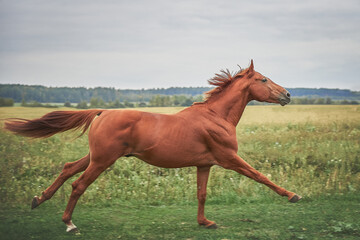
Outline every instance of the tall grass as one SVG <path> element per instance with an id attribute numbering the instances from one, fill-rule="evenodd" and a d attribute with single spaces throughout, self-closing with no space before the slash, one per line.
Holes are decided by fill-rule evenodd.
<path id="1" fill-rule="evenodd" d="M 248 106 L 237 128 L 237 135 L 239 146 L 239 154 L 249 163 L 279 185 L 304 196 L 355 192 L 360 190 L 360 106 Z M 75 161 L 88 153 L 87 137 L 76 138 L 78 133 L 62 133 L 47 139 L 33 140 L 13 135 L 1 129 L 0 134 L 0 201 L 8 205 L 29 204 L 33 196 L 41 194 L 55 179 L 66 162 Z M 120 159 L 97 179 L 88 189 L 79 201 L 103 204 L 110 200 L 147 202 L 153 204 L 193 202 L 196 198 L 196 168 L 170 169 L 156 168 L 132 157 Z M 250 197 L 267 197 L 274 198 L 278 196 L 264 186 L 235 172 L 216 167 L 212 168 L 208 188 L 208 202 L 231 202 Z M 14 117 L 33 118 L 38 117 L 52 110 L 41 108 L 15 108 L 0 108 L 0 118 Z M 63 185 L 51 201 L 56 202 L 66 201 L 71 191 L 71 183 L 79 176 L 75 176 Z M 150 108 L 142 110 L 166 113 L 174 113 L 182 108 Z"/>

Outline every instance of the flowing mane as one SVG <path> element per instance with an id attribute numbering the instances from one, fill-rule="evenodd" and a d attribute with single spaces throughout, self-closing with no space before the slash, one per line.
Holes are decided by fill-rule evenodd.
<path id="1" fill-rule="evenodd" d="M 205 93 L 205 102 L 209 100 L 211 98 L 215 96 L 229 86 L 235 79 L 240 78 L 244 76 L 248 69 L 243 69 L 239 66 L 240 68 L 241 69 L 235 72 L 230 72 L 228 69 L 219 71 L 222 73 L 216 73 L 214 77 L 208 80 L 208 84 L 212 85 L 217 87 Z"/>

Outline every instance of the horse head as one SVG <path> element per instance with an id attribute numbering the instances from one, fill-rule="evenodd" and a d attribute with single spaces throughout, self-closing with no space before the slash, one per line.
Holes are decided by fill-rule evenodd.
<path id="1" fill-rule="evenodd" d="M 255 71 L 254 68 L 253 60 L 251 60 L 251 64 L 245 73 L 247 78 L 249 82 L 249 86 L 250 100 L 256 100 L 261 102 L 278 103 L 284 106 L 290 102 L 290 94 L 287 90 L 280 86 L 275 83 L 267 77 L 264 76 L 260 73 Z"/>

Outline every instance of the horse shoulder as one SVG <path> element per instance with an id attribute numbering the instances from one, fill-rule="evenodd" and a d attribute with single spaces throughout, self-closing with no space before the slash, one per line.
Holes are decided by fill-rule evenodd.
<path id="1" fill-rule="evenodd" d="M 237 153 L 238 147 L 236 136 L 236 130 L 233 126 L 222 120 L 218 119 L 217 121 L 212 121 L 209 123 L 204 125 L 204 135 L 203 133 L 204 140 L 210 155 L 216 161 L 218 165 L 223 161 L 229 158 L 233 155 Z"/>
<path id="2" fill-rule="evenodd" d="M 213 151 L 219 149 L 233 151 L 237 151 L 236 128 L 232 124 L 205 108 L 198 107 L 196 108 L 190 108 L 186 109 L 182 115 L 187 119 L 187 123 L 186 128 L 194 129 L 192 130 L 202 136 L 201 137 L 209 149 Z"/>

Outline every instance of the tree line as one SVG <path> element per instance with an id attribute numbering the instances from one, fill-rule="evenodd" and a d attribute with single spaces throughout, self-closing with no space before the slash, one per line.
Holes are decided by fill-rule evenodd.
<path id="1" fill-rule="evenodd" d="M 60 105 L 64 105 L 68 107 L 76 107 L 80 109 L 91 108 L 121 108 L 144 107 L 184 106 L 190 106 L 195 102 L 199 102 L 203 101 L 203 93 L 213 89 L 209 87 L 181 87 L 132 90 L 123 90 L 112 88 L 105 88 L 101 87 L 95 88 L 87 88 L 49 87 L 33 85 L 7 84 L 0 84 L 0 106 L 13 106 L 15 102 L 27 107 L 55 107 Z M 358 104 L 360 100 L 360 92 L 340 89 L 330 89 L 290 88 L 289 90 L 292 96 L 291 104 Z M 249 105 L 263 104 L 254 101 Z"/>
<path id="2" fill-rule="evenodd" d="M 33 85 L 7 84 L 0 84 L 0 97 L 7 98 L 11 98 L 16 102 L 20 102 L 24 100 L 28 102 L 35 101 L 42 103 L 63 103 L 65 102 L 78 103 L 83 101 L 90 102 L 92 98 L 100 98 L 107 102 L 119 100 L 121 102 L 127 101 L 130 102 L 149 102 L 153 96 L 160 95 L 164 95 L 171 96 L 176 95 L 195 96 L 200 95 L 204 92 L 208 91 L 212 88 L 204 87 L 197 87 L 193 88 L 179 87 L 166 88 L 142 89 L 135 90 L 129 89 L 120 89 L 99 87 L 95 88 L 89 88 L 79 87 L 75 88 L 65 87 L 49 87 Z"/>
<path id="3" fill-rule="evenodd" d="M 65 87 L 49 87 L 34 85 L 8 84 L 0 84 L 0 97 L 5 98 L 10 98 L 17 102 L 25 101 L 28 102 L 34 101 L 42 103 L 63 103 L 68 102 L 75 103 L 79 103 L 83 101 L 90 102 L 92 98 L 100 98 L 107 102 L 113 102 L 117 100 L 121 102 L 149 102 L 155 96 L 166 96 L 183 95 L 189 97 L 196 97 L 212 89 L 211 87 L 177 87 L 165 88 L 143 89 L 134 90 L 130 89 L 120 89 L 99 87 L 95 88 L 89 88 L 79 87 L 75 88 Z M 310 98 L 330 98 L 333 100 L 360 100 L 360 92 L 343 89 L 330 89 L 322 88 L 318 89 L 306 88 L 289 88 L 288 90 L 293 97 Z"/>
<path id="4" fill-rule="evenodd" d="M 203 96 L 192 97 L 188 97 L 183 95 L 165 96 L 156 95 L 151 98 L 149 102 L 129 102 L 127 101 L 121 102 L 118 100 L 106 102 L 101 98 L 92 98 L 90 102 L 82 101 L 76 104 L 66 102 L 63 104 L 58 104 L 40 103 L 36 101 L 27 102 L 22 100 L 21 106 L 26 107 L 40 107 L 55 108 L 60 106 L 71 107 L 80 109 L 99 108 L 114 109 L 125 108 L 148 107 L 175 107 L 180 106 L 184 107 L 191 106 L 195 102 L 203 102 Z M 339 105 L 358 105 L 360 102 L 355 100 L 333 100 L 330 98 L 292 98 L 290 105 L 330 105 L 334 104 Z M 14 102 L 13 99 L 0 97 L 0 107 L 14 106 Z M 269 103 L 263 103 L 255 101 L 251 101 L 248 105 L 263 105 Z"/>
<path id="5" fill-rule="evenodd" d="M 185 107 L 190 106 L 195 102 L 201 102 L 204 98 L 200 95 L 195 97 L 182 95 L 164 96 L 156 95 L 151 98 L 149 102 L 131 102 L 127 101 L 121 102 L 118 100 L 106 102 L 100 97 L 94 97 L 90 99 L 90 102 L 82 101 L 76 104 L 74 104 L 68 101 L 63 104 L 54 104 L 46 103 L 46 104 L 35 101 L 27 102 L 23 99 L 20 106 L 27 107 L 45 107 L 52 108 L 61 106 L 79 108 L 77 109 L 100 108 L 124 108 L 147 107 L 173 107 L 181 106 Z M 0 106 L 14 106 L 14 103 L 13 99 L 7 98 L 0 98 Z"/>
<path id="6" fill-rule="evenodd" d="M 151 98 L 149 102 L 131 102 L 127 101 L 121 102 L 118 100 L 106 102 L 101 98 L 97 97 L 91 99 L 89 103 L 85 101 L 80 102 L 76 105 L 72 105 L 70 102 L 66 102 L 63 106 L 70 107 L 75 107 L 80 109 L 95 108 L 123 108 L 146 107 L 174 107 L 181 106 L 185 107 L 190 106 L 195 102 L 202 102 L 202 96 L 196 96 L 196 97 L 181 95 L 166 96 L 156 95 Z"/>

